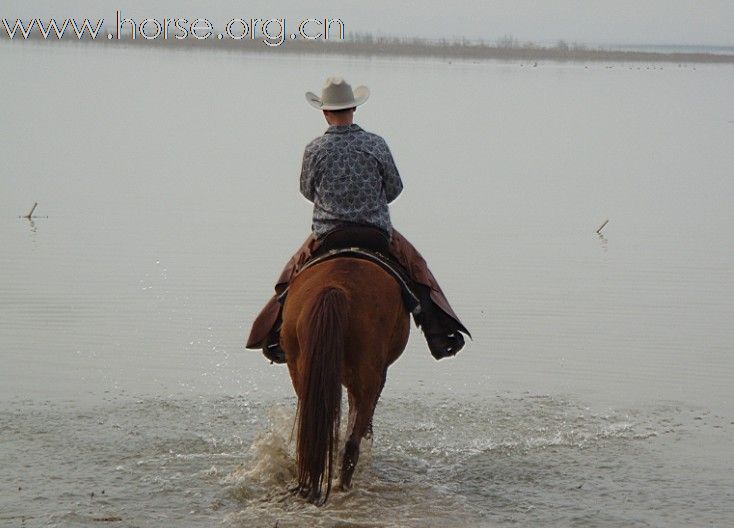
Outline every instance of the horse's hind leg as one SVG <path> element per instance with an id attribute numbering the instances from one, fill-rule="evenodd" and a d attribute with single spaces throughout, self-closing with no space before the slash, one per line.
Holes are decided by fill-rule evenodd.
<path id="1" fill-rule="evenodd" d="M 361 441 L 371 430 L 372 419 L 377 400 L 379 396 L 379 389 L 366 394 L 362 394 L 358 397 L 353 397 L 350 392 L 349 399 L 350 408 L 349 411 L 349 434 L 348 439 L 345 445 L 340 478 L 340 487 L 344 490 L 348 489 L 351 485 L 351 481 L 359 458 Z"/>
<path id="2" fill-rule="evenodd" d="M 345 445 L 340 478 L 340 487 L 344 490 L 350 487 L 353 474 L 359 458 L 359 449 L 361 441 L 369 426 L 371 416 L 366 413 L 367 406 L 363 405 L 358 408 L 352 430 Z"/>
<path id="3" fill-rule="evenodd" d="M 348 488 L 347 480 L 351 480 L 351 474 L 356 464 L 355 451 L 355 430 L 358 410 L 357 401 L 350 390 L 348 393 L 348 421 L 346 433 L 347 439 L 344 449 L 341 467 L 340 480 L 340 487 L 343 491 Z M 357 440 L 357 459 L 358 457 L 358 447 L 359 443 Z M 349 473 L 349 477 L 345 476 Z"/>

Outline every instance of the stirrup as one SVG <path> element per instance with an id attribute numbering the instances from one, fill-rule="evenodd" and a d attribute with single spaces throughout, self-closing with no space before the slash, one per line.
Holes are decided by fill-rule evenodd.
<path id="1" fill-rule="evenodd" d="M 264 346 L 262 350 L 264 355 L 271 363 L 275 363 L 279 364 L 286 363 L 285 354 L 280 345 L 277 341 L 273 343 L 269 343 Z"/>

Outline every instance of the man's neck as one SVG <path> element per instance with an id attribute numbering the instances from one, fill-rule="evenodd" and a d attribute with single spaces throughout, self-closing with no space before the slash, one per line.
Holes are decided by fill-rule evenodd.
<path id="1" fill-rule="evenodd" d="M 342 126 L 349 125 L 353 124 L 353 120 L 350 116 L 345 118 L 336 118 L 329 121 L 329 125 L 332 126 Z"/>

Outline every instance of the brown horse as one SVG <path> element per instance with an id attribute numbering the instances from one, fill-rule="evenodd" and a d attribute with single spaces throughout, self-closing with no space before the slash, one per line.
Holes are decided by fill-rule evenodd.
<path id="1" fill-rule="evenodd" d="M 340 485 L 343 490 L 349 487 L 358 458 L 361 439 L 370 432 L 373 413 L 386 379 L 387 368 L 399 357 L 406 345 L 410 328 L 408 314 L 402 300 L 400 288 L 395 280 L 377 264 L 357 258 L 338 258 L 322 262 L 304 270 L 291 283 L 283 309 L 281 339 L 293 385 L 298 397 L 297 438 L 298 492 L 313 502 L 325 502 L 329 496 L 339 438 L 342 385 L 347 389 L 349 406 L 348 435 L 341 466 Z"/>

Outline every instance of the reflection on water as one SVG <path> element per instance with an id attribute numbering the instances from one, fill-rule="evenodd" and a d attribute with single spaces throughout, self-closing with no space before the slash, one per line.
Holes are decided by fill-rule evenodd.
<path id="1" fill-rule="evenodd" d="M 725 524 L 734 517 L 724 491 L 731 488 L 732 377 L 734 373 L 734 250 L 722 227 L 732 223 L 731 126 L 725 120 L 734 83 L 733 67 L 630 69 L 597 64 L 543 64 L 528 69 L 515 64 L 272 56 L 26 45 L 0 48 L 5 71 L 21 81 L 3 87 L 9 118 L 1 120 L 3 173 L 0 179 L 0 397 L 5 436 L 0 452 L 3 484 L 19 493 L 1 494 L 3 522 L 26 516 L 40 523 L 85 525 L 109 514 L 133 525 L 155 526 L 174 518 L 188 525 L 248 525 L 258 519 L 295 525 L 301 514 L 326 526 L 342 522 L 389 526 L 534 524 L 547 526 Z M 385 135 L 405 182 L 405 191 L 392 208 L 393 222 L 421 251 L 475 338 L 456 359 L 436 363 L 417 332 L 388 377 L 371 457 L 362 465 L 361 485 L 328 510 L 312 511 L 273 500 L 293 466 L 285 434 L 257 443 L 274 426 L 267 414 L 275 401 L 293 407 L 288 372 L 241 348 L 251 321 L 269 294 L 279 270 L 307 234 L 311 210 L 296 192 L 303 146 L 326 127 L 302 96 L 335 72 L 372 89 L 372 99 L 357 114 L 360 125 Z M 35 201 L 43 204 L 42 218 L 17 218 Z M 371 518 L 367 505 L 383 504 L 382 516 Z M 44 77 L 24 76 L 30 63 Z M 249 450 L 264 445 L 278 455 Z M 603 218 L 612 220 L 595 235 Z"/>
<path id="2" fill-rule="evenodd" d="M 37 232 L 37 228 L 35 223 L 33 219 L 32 218 L 28 218 L 28 224 L 32 233 L 36 233 Z"/>

